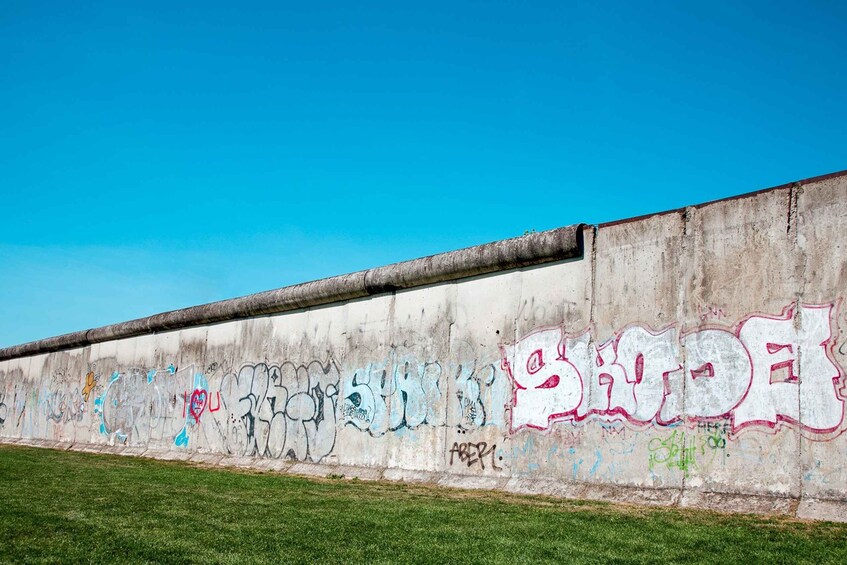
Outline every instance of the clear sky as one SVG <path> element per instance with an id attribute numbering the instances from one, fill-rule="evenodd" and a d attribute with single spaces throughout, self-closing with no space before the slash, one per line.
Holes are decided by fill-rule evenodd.
<path id="1" fill-rule="evenodd" d="M 101 2 L 40 2 L 3 0 L 0 15 L 0 347 L 212 301 L 579 222 L 599 223 L 729 196 L 847 168 L 847 3 L 841 2 L 512 2 Z"/>

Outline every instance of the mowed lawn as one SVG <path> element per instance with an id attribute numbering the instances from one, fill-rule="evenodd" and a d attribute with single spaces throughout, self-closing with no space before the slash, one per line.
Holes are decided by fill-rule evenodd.
<path id="1" fill-rule="evenodd" d="M 7 562 L 330 562 L 334 563 L 371 562 L 447 563 L 452 562 L 719 562 L 847 563 L 847 525 L 692 511 L 604 504 L 345 479 L 316 480 L 275 474 L 199 467 L 184 463 L 0 445 L 0 561 Z"/>

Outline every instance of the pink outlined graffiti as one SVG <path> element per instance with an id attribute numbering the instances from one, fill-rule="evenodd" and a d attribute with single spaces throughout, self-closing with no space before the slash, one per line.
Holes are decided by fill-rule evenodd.
<path id="1" fill-rule="evenodd" d="M 199 422 L 202 413 L 206 407 L 208 394 L 207 390 L 198 390 L 193 390 L 190 401 L 190 412 L 196 422 Z"/>
<path id="2" fill-rule="evenodd" d="M 782 423 L 796 427 L 818 439 L 841 432 L 845 399 L 840 390 L 844 373 L 831 353 L 837 341 L 832 323 L 840 301 L 821 305 L 788 304 L 779 315 L 750 314 L 731 328 L 709 325 L 680 334 L 674 324 L 656 331 L 641 325 L 628 325 L 599 346 L 592 341 L 590 329 L 569 335 L 562 326 L 537 328 L 514 343 L 501 345 L 501 363 L 511 382 L 510 428 L 513 433 L 523 429 L 548 430 L 556 421 L 582 422 L 590 417 L 606 422 L 624 421 L 637 427 L 730 420 L 732 434 L 749 427 L 774 430 Z"/>
<path id="3" fill-rule="evenodd" d="M 183 403 L 183 410 L 182 417 L 186 418 L 186 408 L 188 412 L 194 419 L 194 421 L 199 423 L 203 411 L 208 407 L 208 412 L 213 413 L 220 410 L 220 392 L 217 391 L 213 394 L 204 388 L 200 389 L 196 389 L 192 392 L 186 391 L 182 393 Z M 217 403 L 212 403 L 216 397 Z"/>

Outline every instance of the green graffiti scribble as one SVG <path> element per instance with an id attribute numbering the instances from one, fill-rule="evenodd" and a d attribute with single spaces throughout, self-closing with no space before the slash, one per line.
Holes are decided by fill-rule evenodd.
<path id="1" fill-rule="evenodd" d="M 667 438 L 655 437 L 648 442 L 649 457 L 648 461 L 650 471 L 662 466 L 668 469 L 679 469 L 687 479 L 691 471 L 710 465 L 718 458 L 722 458 L 726 447 L 726 439 L 722 430 L 716 429 L 706 434 L 689 433 L 679 430 L 674 430 Z"/>
<path id="2" fill-rule="evenodd" d="M 649 468 L 652 472 L 656 466 L 663 466 L 669 469 L 678 469 L 682 471 L 685 477 L 689 477 L 689 472 L 697 467 L 696 455 L 695 438 L 690 436 L 687 439 L 684 431 L 675 430 L 668 438 L 652 438 L 648 444 L 649 456 Z"/>

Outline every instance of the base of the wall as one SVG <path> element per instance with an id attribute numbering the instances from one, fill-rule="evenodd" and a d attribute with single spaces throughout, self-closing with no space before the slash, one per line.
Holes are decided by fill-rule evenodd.
<path id="1" fill-rule="evenodd" d="M 541 495 L 559 498 L 706 509 L 723 512 L 768 514 L 794 517 L 799 519 L 847 522 L 847 500 L 821 499 L 695 491 L 672 488 L 648 488 L 580 483 L 534 478 L 505 478 L 449 474 L 427 471 L 388 468 L 306 463 L 277 459 L 264 459 L 151 448 L 115 446 L 33 439 L 0 438 L 0 443 L 61 450 L 143 457 L 173 461 L 184 461 L 204 465 L 258 470 L 321 478 L 329 477 L 431 484 L 446 488 L 496 490 L 518 494 Z"/>

